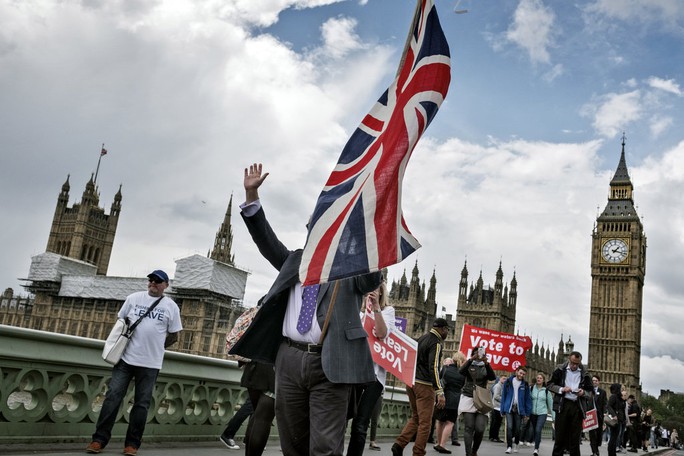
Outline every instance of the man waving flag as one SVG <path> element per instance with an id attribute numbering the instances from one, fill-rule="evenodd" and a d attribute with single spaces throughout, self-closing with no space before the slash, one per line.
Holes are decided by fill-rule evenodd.
<path id="1" fill-rule="evenodd" d="M 436 114 L 447 93 L 450 80 L 450 56 L 447 41 L 441 28 L 433 0 L 418 0 L 413 22 L 396 78 L 366 116 L 348 141 L 316 204 L 309 226 L 309 231 L 300 266 L 300 281 L 305 285 L 326 282 L 375 271 L 400 262 L 421 246 L 410 232 L 403 218 L 401 207 L 402 180 L 411 154 L 419 139 Z"/>

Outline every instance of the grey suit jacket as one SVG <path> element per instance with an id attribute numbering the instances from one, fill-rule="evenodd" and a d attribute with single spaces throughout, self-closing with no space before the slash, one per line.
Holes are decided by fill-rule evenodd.
<path id="1" fill-rule="evenodd" d="M 290 288 L 297 283 L 302 250 L 290 251 L 280 242 L 267 221 L 262 207 L 254 216 L 243 218 L 252 237 L 261 253 L 279 272 L 275 282 L 264 298 L 261 306 L 252 323 L 243 336 L 229 352 L 236 354 L 258 361 L 274 363 L 279 347 L 283 340 L 282 325 L 287 306 Z M 328 380 L 334 383 L 367 383 L 375 380 L 372 360 L 366 334 L 359 317 L 363 295 L 374 290 L 380 285 L 382 278 L 381 272 L 377 272 L 340 280 L 336 300 L 322 348 L 322 366 Z M 333 292 L 335 281 L 320 286 L 318 297 L 317 319 L 322 329 Z"/>

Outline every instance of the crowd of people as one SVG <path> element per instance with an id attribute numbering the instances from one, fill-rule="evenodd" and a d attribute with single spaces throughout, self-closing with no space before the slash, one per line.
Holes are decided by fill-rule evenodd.
<path id="1" fill-rule="evenodd" d="M 256 162 L 244 171 L 245 202 L 240 205 L 242 218 L 260 253 L 279 273 L 238 338 L 229 344 L 229 354 L 237 356 L 243 371 L 241 385 L 247 389 L 248 399 L 232 418 L 219 438 L 230 450 L 242 449 L 234 438 L 244 419 L 250 419 L 243 443 L 247 456 L 263 455 L 275 417 L 282 451 L 285 456 L 330 455 L 361 456 L 365 449 L 380 451 L 376 436 L 387 372 L 374 362 L 369 349 L 367 328 L 377 340 L 383 340 L 395 325 L 395 311 L 389 304 L 381 272 L 374 272 L 318 285 L 304 286 L 298 279 L 303 250 L 289 250 L 280 242 L 267 220 L 258 191 L 268 175 Z M 519 445 L 532 446 L 534 456 L 541 452 L 542 430 L 550 416 L 553 421 L 554 441 L 550 456 L 580 456 L 583 422 L 589 410 L 596 409 L 598 427 L 590 433 L 592 456 L 598 456 L 604 433 L 608 441 L 608 456 L 615 456 L 618 451 L 636 452 L 661 445 L 681 446 L 676 430 L 667 431 L 654 420 L 651 410 L 642 411 L 634 396 L 628 395 L 619 384 L 610 385 L 610 398 L 600 386 L 599 376 L 591 377 L 582 363 L 582 354 L 573 351 L 548 379 L 540 372 L 529 385 L 524 366 L 498 378 L 489 362 L 485 347 L 473 347 L 468 358 L 460 352 L 442 359 L 444 342 L 451 329 L 447 320 L 436 317 L 429 331 L 417 340 L 414 384 L 405 386 L 412 415 L 391 447 L 392 456 L 400 456 L 413 440 L 412 455 L 424 456 L 429 440 L 438 454 L 449 454 L 448 443 L 459 447 L 459 420 L 463 425 L 463 451 L 466 456 L 477 456 L 489 422 L 489 441 L 505 444 L 505 454 L 518 453 Z M 129 295 L 118 316 L 139 324 L 120 361 L 113 367 L 112 378 L 87 453 L 98 454 L 107 446 L 128 385 L 135 379 L 135 395 L 124 446 L 124 455 L 136 456 L 141 444 L 151 398 L 166 347 L 176 342 L 182 329 L 178 305 L 163 294 L 170 281 L 165 271 L 157 270 L 149 274 L 148 291 Z M 345 453 L 345 436 L 348 425 L 352 431 Z M 499 437 L 503 426 L 505 442 Z"/>

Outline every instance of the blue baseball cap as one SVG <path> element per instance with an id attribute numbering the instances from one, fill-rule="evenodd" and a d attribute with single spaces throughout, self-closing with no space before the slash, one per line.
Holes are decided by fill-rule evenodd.
<path id="1" fill-rule="evenodd" d="M 155 277 L 163 281 L 163 282 L 169 282 L 169 278 L 167 274 L 162 270 L 155 270 L 146 276 L 149 278 L 154 277 Z"/>

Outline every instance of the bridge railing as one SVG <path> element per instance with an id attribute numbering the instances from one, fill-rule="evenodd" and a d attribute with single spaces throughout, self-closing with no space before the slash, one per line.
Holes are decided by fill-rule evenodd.
<path id="1" fill-rule="evenodd" d="M 101 353 L 104 342 L 100 340 L 0 325 L 0 444 L 13 443 L 39 443 L 88 441 L 93 432 L 111 374 L 111 367 L 102 360 Z M 145 431 L 145 441 L 196 441 L 217 439 L 234 413 L 247 399 L 246 391 L 239 386 L 241 372 L 236 362 L 167 351 L 156 385 Z M 385 394 L 378 434 L 397 436 L 411 413 L 404 390 L 388 389 Z M 113 430 L 113 439 L 122 439 L 125 435 L 129 411 L 132 404 L 133 388 L 131 384 Z M 277 435 L 277 427 L 273 427 L 272 437 Z"/>

